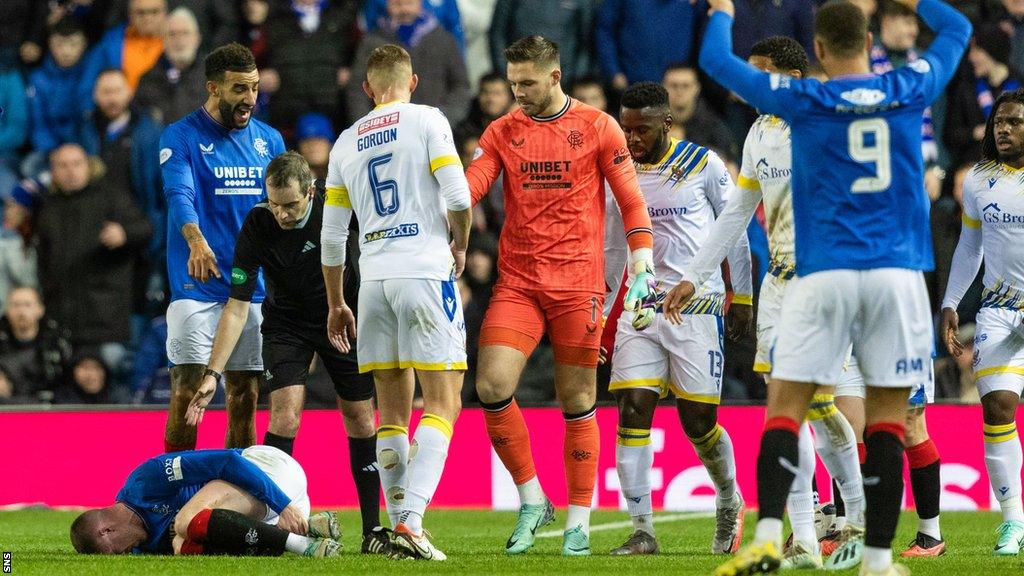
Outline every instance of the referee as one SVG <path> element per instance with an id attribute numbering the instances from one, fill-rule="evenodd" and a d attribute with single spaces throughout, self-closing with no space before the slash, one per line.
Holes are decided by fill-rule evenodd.
<path id="1" fill-rule="evenodd" d="M 260 268 L 267 283 L 262 322 L 264 375 L 270 390 L 271 419 L 263 443 L 291 454 L 305 398 L 305 382 L 314 353 L 319 354 L 335 387 L 349 443 L 350 464 L 360 503 L 364 536 L 363 553 L 386 553 L 391 538 L 379 524 L 380 481 L 376 468 L 376 442 L 371 378 L 359 374 L 354 350 L 345 355 L 338 352 L 327 339 L 327 296 L 321 268 L 320 245 L 324 200 L 316 191 L 313 174 L 306 160 L 297 152 L 286 152 L 275 157 L 266 168 L 267 201 L 256 205 L 246 216 L 236 243 L 231 279 L 231 295 L 220 317 L 206 374 L 200 387 L 187 409 L 187 423 L 197 425 L 222 378 L 221 372 L 245 327 Z"/>

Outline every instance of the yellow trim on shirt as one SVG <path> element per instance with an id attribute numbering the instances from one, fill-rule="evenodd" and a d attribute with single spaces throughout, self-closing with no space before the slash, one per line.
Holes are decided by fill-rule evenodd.
<path id="1" fill-rule="evenodd" d="M 732 304 L 752 305 L 752 295 L 740 294 L 734 294 L 732 300 Z"/>
<path id="2" fill-rule="evenodd" d="M 431 160 L 430 165 L 431 174 L 442 167 L 450 165 L 457 165 L 461 163 L 461 161 L 458 156 L 450 155 L 441 156 Z"/>
<path id="3" fill-rule="evenodd" d="M 740 173 L 737 180 L 737 185 L 742 188 L 752 191 L 759 191 L 761 188 L 758 180 L 748 177 Z"/>
<path id="4" fill-rule="evenodd" d="M 772 369 L 772 365 L 770 363 L 762 362 L 755 362 L 753 366 L 752 370 L 757 373 L 770 373 Z"/>
<path id="5" fill-rule="evenodd" d="M 327 188 L 326 193 L 325 205 L 352 209 L 352 205 L 347 188 L 343 187 L 335 187 L 331 188 Z"/>
<path id="6" fill-rule="evenodd" d="M 965 213 L 963 213 L 961 218 L 963 225 L 969 228 L 976 229 L 981 228 L 981 221 L 976 219 L 972 218 Z"/>
<path id="7" fill-rule="evenodd" d="M 414 361 L 399 361 L 395 362 L 375 362 L 359 365 L 359 373 L 369 372 L 375 370 L 400 369 L 413 368 L 417 370 L 434 371 L 464 371 L 468 369 L 467 362 L 433 363 L 429 363 Z"/>

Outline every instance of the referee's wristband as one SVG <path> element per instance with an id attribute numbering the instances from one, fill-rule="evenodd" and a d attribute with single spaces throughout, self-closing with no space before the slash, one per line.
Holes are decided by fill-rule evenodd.
<path id="1" fill-rule="evenodd" d="M 207 368 L 204 372 L 204 378 L 211 375 L 215 379 L 215 383 L 219 386 L 222 384 L 223 374 L 214 370 Z"/>

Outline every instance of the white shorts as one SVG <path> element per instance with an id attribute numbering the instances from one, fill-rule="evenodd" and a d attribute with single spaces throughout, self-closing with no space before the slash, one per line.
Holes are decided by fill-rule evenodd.
<path id="1" fill-rule="evenodd" d="M 684 315 L 682 325 L 673 325 L 661 314 L 657 314 L 652 325 L 643 331 L 636 331 L 624 314 L 618 321 L 609 390 L 640 389 L 650 390 L 664 397 L 671 391 L 677 398 L 697 402 L 716 404 L 720 403 L 721 385 L 724 362 L 724 333 L 722 317 L 708 314 Z"/>
<path id="2" fill-rule="evenodd" d="M 753 371 L 760 373 L 770 373 L 772 369 L 772 349 L 775 343 L 783 298 L 791 281 L 769 274 L 764 277 L 759 294 L 756 329 L 756 353 L 754 361 Z"/>
<path id="3" fill-rule="evenodd" d="M 930 361 L 934 347 L 933 329 L 928 296 L 922 273 L 914 270 L 894 268 L 865 270 L 833 270 L 818 272 L 791 280 L 785 295 L 773 355 L 772 379 L 828 385 L 839 382 L 848 350 L 851 345 L 867 386 L 898 388 L 924 385 L 930 377 Z"/>
<path id="4" fill-rule="evenodd" d="M 358 306 L 357 353 L 360 373 L 378 369 L 413 368 L 420 370 L 467 370 L 466 331 L 460 294 L 454 281 L 415 279 L 391 279 L 376 281 L 362 281 L 360 288 Z"/>
<path id="5" fill-rule="evenodd" d="M 848 397 L 865 398 L 865 385 L 857 360 L 853 357 L 852 352 L 848 355 L 843 373 L 836 386 L 835 397 Z M 922 408 L 927 404 L 934 403 L 934 363 L 930 362 L 929 377 L 925 383 L 912 386 L 908 400 L 908 405 L 912 408 Z"/>
<path id="6" fill-rule="evenodd" d="M 310 514 L 310 502 L 307 491 L 307 478 L 300 464 L 288 454 L 274 447 L 262 445 L 254 445 L 242 451 L 242 457 L 250 461 L 267 475 L 301 512 L 308 518 Z M 268 524 L 277 524 L 279 515 L 268 506 L 266 516 L 263 521 Z"/>
<path id="7" fill-rule="evenodd" d="M 1008 391 L 1020 395 L 1024 386 L 1024 317 L 1024 313 L 1018 310 L 984 307 L 978 313 L 976 319 L 976 334 L 974 340 L 973 368 L 980 397 L 994 391 Z"/>
<path id="8" fill-rule="evenodd" d="M 166 347 L 168 359 L 172 365 L 189 364 L 208 364 L 212 350 L 212 345 L 224 304 L 213 302 L 204 302 L 188 299 L 180 299 L 170 303 L 166 313 L 168 335 Z M 261 304 L 251 304 L 246 324 L 234 349 L 226 364 L 225 369 L 233 371 L 263 371 L 261 328 L 262 319 Z"/>

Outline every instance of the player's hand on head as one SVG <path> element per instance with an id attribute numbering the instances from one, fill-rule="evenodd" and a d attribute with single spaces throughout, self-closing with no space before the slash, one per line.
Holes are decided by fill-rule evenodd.
<path id="1" fill-rule="evenodd" d="M 677 325 L 682 323 L 681 311 L 686 304 L 690 301 L 695 293 L 695 287 L 692 282 L 684 280 L 670 290 L 665 299 L 663 306 L 663 311 L 669 321 L 673 324 Z"/>
<path id="2" fill-rule="evenodd" d="M 333 307 L 329 309 L 327 326 L 328 338 L 332 345 L 341 353 L 348 353 L 351 349 L 351 340 L 356 339 L 356 322 L 352 311 L 347 305 L 343 304 L 338 307 Z"/>
<path id="3" fill-rule="evenodd" d="M 304 536 L 308 534 L 308 518 L 294 504 L 290 504 L 279 514 L 278 527 L 285 531 Z"/>
<path id="4" fill-rule="evenodd" d="M 127 235 L 123 226 L 118 222 L 106 221 L 101 229 L 99 236 L 99 240 L 102 245 L 108 249 L 113 250 L 123 247 L 127 242 Z"/>
<path id="5" fill-rule="evenodd" d="M 732 0 L 708 0 L 709 8 L 709 14 L 713 14 L 715 12 L 723 12 L 733 17 L 735 13 L 734 5 Z"/>
<path id="6" fill-rule="evenodd" d="M 964 347 L 959 337 L 959 321 L 957 311 L 948 307 L 942 309 L 941 330 L 942 337 L 950 354 L 958 358 L 963 351 Z"/>
<path id="7" fill-rule="evenodd" d="M 753 321 L 753 309 L 751 305 L 747 304 L 740 304 L 733 302 L 730 306 L 727 317 L 727 334 L 731 341 L 740 341 L 747 336 L 751 329 Z"/>
<path id="8" fill-rule="evenodd" d="M 212 400 L 217 388 L 217 384 L 214 376 L 205 376 L 201 384 L 190 403 L 186 411 L 186 423 L 190 426 L 195 426 L 202 422 L 206 408 Z"/>
<path id="9" fill-rule="evenodd" d="M 203 237 L 189 242 L 190 252 L 188 263 L 188 272 L 190 276 L 201 282 L 207 282 L 212 275 L 217 278 L 221 278 L 221 273 L 217 265 L 216 255 Z"/>

